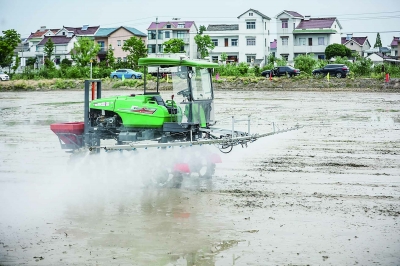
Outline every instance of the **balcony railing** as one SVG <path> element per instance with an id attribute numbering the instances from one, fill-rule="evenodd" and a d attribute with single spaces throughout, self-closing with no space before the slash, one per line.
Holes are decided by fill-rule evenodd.
<path id="1" fill-rule="evenodd" d="M 294 53 L 321 53 L 325 52 L 327 45 L 303 45 L 295 44 L 294 47 Z"/>

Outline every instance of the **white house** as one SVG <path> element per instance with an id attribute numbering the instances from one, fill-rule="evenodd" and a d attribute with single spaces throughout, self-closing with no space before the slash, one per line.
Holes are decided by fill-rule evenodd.
<path id="1" fill-rule="evenodd" d="M 148 34 L 147 44 L 148 48 L 148 54 L 163 53 L 163 43 L 171 39 L 178 38 L 183 40 L 185 44 L 182 51 L 185 51 L 186 55 L 191 59 L 197 58 L 197 46 L 194 40 L 195 34 L 196 36 L 198 30 L 196 24 L 192 21 L 184 21 L 172 20 L 174 21 L 158 22 L 152 22 L 148 29 L 147 28 Z"/>
<path id="2" fill-rule="evenodd" d="M 370 49 L 371 47 L 367 36 L 365 37 L 353 37 L 353 34 L 347 34 L 347 36 L 341 38 L 341 43 L 351 50 L 352 52 L 356 52 L 361 56 L 363 56 L 364 52 L 365 51 Z"/>
<path id="3" fill-rule="evenodd" d="M 393 39 L 391 43 L 391 56 L 395 57 L 396 58 L 400 57 L 399 56 L 400 37 L 393 37 Z"/>
<path id="4" fill-rule="evenodd" d="M 53 60 L 56 65 L 59 65 L 60 63 L 64 58 L 71 59 L 70 51 L 74 48 L 74 44 L 77 40 L 76 41 L 76 36 L 71 32 L 67 32 L 69 33 L 65 36 L 46 36 L 37 46 L 37 55 L 42 65 L 44 62 L 45 55 L 44 50 L 45 44 L 49 41 L 50 37 L 51 39 L 54 44 L 54 48 L 53 55 L 50 60 Z"/>
<path id="5" fill-rule="evenodd" d="M 211 61 L 221 61 L 221 53 L 226 53 L 228 62 L 247 62 L 247 63 L 261 66 L 265 64 L 266 58 L 269 54 L 269 49 L 270 19 L 269 17 L 254 9 L 250 9 L 237 17 L 238 21 L 238 24 L 217 24 L 209 25 L 204 33 L 202 34 L 209 35 L 214 43 L 215 47 L 210 53 Z"/>
<path id="6" fill-rule="evenodd" d="M 325 50 L 328 45 L 335 43 L 341 44 L 341 30 L 342 28 L 339 22 L 335 17 L 321 18 L 312 18 L 309 16 L 303 16 L 297 12 L 284 10 L 276 16 L 277 24 L 277 57 L 285 58 L 290 63 L 292 63 L 295 57 L 302 54 L 314 54 L 316 59 L 325 59 Z"/>

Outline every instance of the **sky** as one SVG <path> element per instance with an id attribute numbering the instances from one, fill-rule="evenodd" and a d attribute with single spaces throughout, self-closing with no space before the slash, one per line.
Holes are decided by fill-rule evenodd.
<path id="1" fill-rule="evenodd" d="M 375 44 L 377 32 L 380 33 L 383 46 L 389 46 L 394 36 L 400 36 L 400 0 L 386 0 L 381 2 L 376 0 L 280 0 L 276 1 L 264 0 L 231 0 L 227 1 L 213 0 L 192 1 L 176 0 L 80 0 L 0 0 L 0 32 L 9 29 L 14 29 L 24 37 L 44 26 L 48 28 L 57 29 L 63 26 L 80 27 L 85 24 L 92 26 L 111 27 L 128 26 L 133 27 L 145 33 L 151 22 L 156 21 L 157 16 L 159 21 L 170 21 L 174 18 L 185 20 L 195 21 L 196 26 L 214 24 L 237 24 L 237 17 L 251 8 L 256 10 L 271 18 L 271 42 L 275 36 L 276 30 L 276 15 L 285 10 L 295 11 L 303 15 L 311 15 L 311 17 L 337 17 L 342 27 L 343 38 L 348 33 L 352 33 L 356 37 L 368 36 L 371 46 Z"/>

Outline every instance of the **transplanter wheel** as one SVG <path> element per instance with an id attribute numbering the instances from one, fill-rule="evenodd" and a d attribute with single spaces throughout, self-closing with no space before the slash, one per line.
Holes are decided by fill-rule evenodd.
<path id="1" fill-rule="evenodd" d="M 198 173 L 201 178 L 211 179 L 213 176 L 215 172 L 216 165 L 213 163 L 207 162 L 203 164 L 202 164 L 199 169 Z"/>
<path id="2" fill-rule="evenodd" d="M 182 173 L 168 169 L 164 169 L 162 170 L 158 170 L 151 173 L 150 172 L 150 176 L 145 177 L 143 181 L 146 186 L 150 186 L 154 187 L 163 188 L 167 187 L 172 188 L 180 188 L 183 180 L 183 176 Z"/>

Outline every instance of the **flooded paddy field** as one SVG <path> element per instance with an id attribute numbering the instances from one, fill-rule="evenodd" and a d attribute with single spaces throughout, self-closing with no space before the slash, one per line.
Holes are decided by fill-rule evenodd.
<path id="1" fill-rule="evenodd" d="M 234 147 L 231 153 L 223 154 L 212 147 L 208 148 L 220 154 L 222 161 L 211 180 L 195 176 L 185 177 L 181 189 L 157 188 L 144 188 L 142 181 L 157 161 L 167 159 L 175 151 L 144 150 L 137 153 L 104 153 L 94 156 L 87 154 L 74 158 L 61 149 L 57 138 L 49 127 L 50 123 L 83 121 L 83 91 L 77 91 L 0 92 L 0 265 L 400 265 L 400 95 L 395 93 L 226 91 L 215 91 L 215 113 L 218 127 L 230 128 L 231 116 L 251 116 L 251 133 L 272 131 L 272 122 L 281 129 L 297 124 L 305 126 L 298 130 L 260 139 L 244 148 Z M 103 97 L 129 94 L 134 92 L 104 90 Z M 248 125 L 244 123 L 237 126 L 246 129 Z M 165 97 L 170 97 L 170 92 L 162 92 Z"/>

